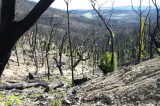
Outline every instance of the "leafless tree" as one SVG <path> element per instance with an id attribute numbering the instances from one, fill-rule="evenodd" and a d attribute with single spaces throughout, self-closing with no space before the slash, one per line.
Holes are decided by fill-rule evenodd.
<path id="1" fill-rule="evenodd" d="M 152 0 L 152 2 L 156 10 L 156 22 L 152 24 L 156 24 L 151 26 L 151 16 L 149 19 L 149 28 L 150 42 L 150 58 L 153 58 L 154 57 L 153 50 L 154 48 L 156 52 L 159 56 L 160 54 L 160 53 L 158 49 L 160 46 L 160 42 L 157 40 L 156 39 L 157 36 L 160 31 L 160 8 L 158 7 L 157 0 Z"/>
<path id="2" fill-rule="evenodd" d="M 69 42 L 70 56 L 71 60 L 71 64 L 72 78 L 72 85 L 74 85 L 74 81 L 73 83 L 74 79 L 74 75 L 73 62 L 73 56 L 72 43 L 70 32 L 70 17 L 69 19 L 70 15 L 69 8 L 69 3 L 72 1 L 70 0 L 64 0 L 65 4 L 66 2 L 67 12 L 67 33 Z"/>
<path id="3" fill-rule="evenodd" d="M 35 75 L 36 74 L 38 73 L 38 60 L 37 53 L 38 47 L 37 49 L 38 45 L 37 43 L 39 42 L 37 42 L 38 32 L 38 24 L 36 21 L 35 27 L 35 31 L 33 31 L 32 40 L 32 48 L 31 46 L 32 50 L 32 57 L 34 58 L 32 58 L 36 67 Z"/>
<path id="4" fill-rule="evenodd" d="M 58 59 L 55 57 L 53 57 L 54 61 L 55 59 L 56 65 L 58 68 L 60 72 L 61 76 L 63 76 L 62 65 L 62 57 L 63 49 L 66 37 L 67 33 L 66 32 L 62 39 L 59 49 L 58 53 L 59 51 L 58 55 L 59 53 L 59 59 Z"/>
<path id="5" fill-rule="evenodd" d="M 134 12 L 138 15 L 139 19 L 139 25 L 138 40 L 138 53 L 137 57 L 138 55 L 137 59 L 137 63 L 140 63 L 144 50 L 144 46 L 145 34 L 145 28 L 148 17 L 150 12 L 150 7 L 151 9 L 150 5 L 150 1 L 149 4 L 148 11 L 146 15 L 145 16 L 145 12 L 146 11 L 142 10 L 142 1 L 144 0 L 140 0 L 139 5 L 139 6 L 138 10 L 135 9 L 133 3 L 133 1 L 131 0 L 132 8 Z"/>
<path id="6" fill-rule="evenodd" d="M 51 48 L 52 44 L 53 36 L 54 28 L 60 23 L 58 22 L 54 24 L 53 23 L 53 17 L 50 21 L 50 25 L 51 29 L 49 33 L 49 36 L 46 42 L 46 50 L 45 48 L 46 54 L 45 54 L 47 65 L 47 70 L 48 74 L 47 72 L 48 78 L 49 80 L 50 75 L 50 71 L 49 58 L 49 52 Z"/>
<path id="7" fill-rule="evenodd" d="M 97 9 L 96 8 L 96 2 L 98 4 L 97 0 L 91 0 L 91 5 L 92 7 L 98 15 L 101 20 L 103 23 L 106 29 L 106 31 L 108 31 L 110 35 L 111 45 L 111 54 L 112 52 L 111 61 L 111 65 L 115 64 L 114 63 L 114 35 L 115 37 L 114 31 L 113 31 L 109 21 L 110 20 L 106 20 L 101 12 Z M 98 8 L 100 8 L 99 6 Z M 113 6 L 113 5 L 112 4 L 112 6 Z"/>

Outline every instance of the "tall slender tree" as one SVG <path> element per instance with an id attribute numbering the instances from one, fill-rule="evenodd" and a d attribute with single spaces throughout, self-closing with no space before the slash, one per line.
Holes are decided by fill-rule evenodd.
<path id="1" fill-rule="evenodd" d="M 108 31 L 110 36 L 111 44 L 111 54 L 112 52 L 111 57 L 111 65 L 113 66 L 114 62 L 114 58 L 115 58 L 114 53 L 115 49 L 114 51 L 114 38 L 115 34 L 114 31 L 113 31 L 111 26 L 109 22 L 110 22 L 110 17 L 108 21 L 106 20 L 100 11 L 99 12 L 97 8 L 96 10 L 96 4 L 97 0 L 91 0 L 91 5 L 95 11 L 96 12 L 103 23 L 106 29 L 106 31 Z M 112 4 L 112 9 L 113 7 L 113 2 Z"/>
<path id="2" fill-rule="evenodd" d="M 67 12 L 67 33 L 69 42 L 70 56 L 71 60 L 71 64 L 72 78 L 72 85 L 74 85 L 74 74 L 73 61 L 73 54 L 72 43 L 70 31 L 70 17 L 69 19 L 70 15 L 69 8 L 69 2 L 70 4 L 71 0 L 64 0 L 65 4 L 66 2 Z"/>
<path id="3" fill-rule="evenodd" d="M 156 10 L 156 20 L 155 25 L 151 26 L 151 18 L 149 18 L 149 28 L 150 42 L 150 58 L 153 58 L 154 56 L 153 50 L 154 48 L 156 52 L 159 56 L 160 55 L 160 51 L 157 49 L 160 47 L 160 43 L 156 38 L 158 34 L 160 31 L 160 8 L 157 3 L 157 0 L 152 0 L 152 2 Z"/>
<path id="4" fill-rule="evenodd" d="M 143 55 L 144 55 L 144 44 L 145 30 L 146 23 L 150 12 L 150 1 L 149 4 L 149 8 L 146 16 L 142 8 L 142 1 L 144 0 L 140 0 L 139 3 L 139 9 L 137 10 L 134 8 L 133 1 L 131 0 L 132 8 L 134 12 L 138 15 L 139 21 L 139 25 L 138 40 L 138 52 L 137 57 L 138 55 L 137 59 L 137 63 L 140 63 L 141 60 Z"/>

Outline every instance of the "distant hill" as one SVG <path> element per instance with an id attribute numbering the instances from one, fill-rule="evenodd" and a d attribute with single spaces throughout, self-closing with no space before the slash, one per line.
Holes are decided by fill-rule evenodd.
<path id="1" fill-rule="evenodd" d="M 131 6 L 116 6 L 118 7 L 114 7 L 113 10 L 112 10 L 108 8 L 103 8 L 100 10 L 102 13 L 106 13 L 103 15 L 107 17 L 106 18 L 110 17 L 111 13 L 112 14 L 111 19 L 119 22 L 120 24 L 123 20 L 123 22 L 128 23 L 137 23 L 137 20 L 138 16 L 133 10 Z M 78 15 L 91 19 L 97 19 L 98 17 L 96 12 L 92 9 L 90 10 L 73 10 L 72 13 Z M 148 7 L 146 6 L 142 6 L 141 9 L 143 10 L 144 14 L 147 14 Z M 154 7 L 151 7 L 150 15 L 152 16 L 155 15 L 155 11 Z M 134 6 L 134 9 L 137 10 L 139 9 L 139 6 Z"/>
<path id="2" fill-rule="evenodd" d="M 132 10 L 132 6 L 130 5 L 128 6 L 118 6 L 114 7 L 114 9 L 121 10 Z M 144 10 L 148 8 L 148 6 L 142 6 L 141 9 Z M 139 9 L 139 6 L 134 6 L 134 9 L 137 10 Z M 153 8 L 153 7 L 152 6 L 152 8 Z"/>
<path id="3" fill-rule="evenodd" d="M 75 33 L 80 33 L 78 34 L 84 33 L 88 33 L 88 29 L 92 28 L 94 20 L 98 19 L 98 17 L 96 13 L 93 9 L 89 10 L 71 10 L 70 17 L 71 26 L 71 30 Z M 123 26 L 130 24 L 133 24 L 138 23 L 138 15 L 132 10 L 131 6 L 121 6 L 117 7 L 114 7 L 113 11 L 108 9 L 109 8 L 104 8 L 100 11 L 106 14 L 103 15 L 107 18 L 106 19 L 110 17 L 111 14 L 111 20 L 113 25 L 117 26 L 117 27 L 123 23 Z M 45 25 L 46 29 L 49 25 L 50 20 L 53 16 L 53 19 L 54 23 L 61 21 L 61 25 L 59 25 L 59 29 L 67 30 L 66 29 L 67 25 L 66 12 L 65 10 L 61 10 L 53 8 L 50 7 L 40 18 L 39 20 L 39 24 L 44 25 Z M 26 0 L 17 0 L 16 7 L 16 20 L 19 20 L 24 18 L 28 13 L 36 4 L 35 2 Z M 155 11 L 153 8 L 151 11 L 151 16 L 155 15 Z M 144 9 L 147 7 L 143 6 L 142 9 Z M 139 7 L 134 7 L 135 9 Z M 147 13 L 146 11 L 145 15 Z M 79 30 L 80 29 L 82 30 Z"/>
<path id="4" fill-rule="evenodd" d="M 36 5 L 36 2 L 31 1 L 27 0 L 17 0 L 16 3 L 16 12 L 17 16 L 21 16 L 21 18 L 28 14 L 29 11 L 33 9 L 32 8 Z M 47 9 L 47 11 L 41 16 L 44 17 L 49 17 L 54 15 L 58 16 L 62 16 L 65 15 L 65 11 L 53 8 L 51 8 Z"/>
<path id="5" fill-rule="evenodd" d="M 42 33 L 42 35 L 48 33 L 50 30 L 50 26 L 51 18 L 54 25 L 55 24 L 59 22 L 58 26 L 56 26 L 57 28 L 57 35 L 61 36 L 63 31 L 64 33 L 67 29 L 67 18 L 66 11 L 58 9 L 52 8 L 51 7 L 46 10 L 37 22 L 39 28 Z M 87 32 L 88 34 L 93 25 L 93 20 L 87 19 L 89 18 L 82 17 L 79 15 L 71 13 L 70 16 L 70 23 L 71 35 L 75 36 L 86 35 Z M 37 3 L 32 1 L 26 0 L 16 0 L 16 4 L 15 19 L 17 21 L 22 20 L 33 8 L 36 4 Z M 30 31 L 32 30 L 33 31 L 34 26 L 33 26 Z M 98 26 L 99 25 L 95 26 L 98 27 Z"/>

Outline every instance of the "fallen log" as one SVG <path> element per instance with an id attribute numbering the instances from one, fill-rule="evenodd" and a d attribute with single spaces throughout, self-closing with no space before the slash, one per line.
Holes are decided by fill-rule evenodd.
<path id="1" fill-rule="evenodd" d="M 7 84 L 3 85 L 1 85 L 0 88 L 2 90 L 10 90 L 15 89 L 22 90 L 28 88 L 34 87 L 38 87 L 41 86 L 45 88 L 49 87 L 47 83 L 41 83 L 38 82 L 34 83 L 23 83 L 9 84 L 5 85 Z"/>
<path id="2" fill-rule="evenodd" d="M 36 80 L 27 82 L 20 83 L 16 83 L 12 84 L 14 83 L 8 84 L 3 84 L 0 86 L 0 90 L 10 90 L 14 89 L 18 90 L 22 90 L 33 87 L 40 87 L 40 86 L 44 88 L 45 88 L 45 92 L 49 91 L 51 89 L 55 89 L 63 87 L 64 84 L 62 82 L 56 83 L 52 85 L 49 84 L 49 83 L 41 81 L 34 81 Z"/>

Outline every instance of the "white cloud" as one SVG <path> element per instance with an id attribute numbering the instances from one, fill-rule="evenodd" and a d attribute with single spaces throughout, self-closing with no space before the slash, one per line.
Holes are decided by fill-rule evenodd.
<path id="1" fill-rule="evenodd" d="M 72 0 L 69 6 L 69 9 L 90 9 L 92 8 L 90 4 L 89 0 Z M 66 6 L 64 0 L 55 0 L 55 1 L 52 5 L 52 7 L 60 9 L 66 9 Z M 131 0 L 114 0 L 115 4 L 114 2 L 114 6 L 126 6 L 131 5 Z M 103 4 L 105 1 L 109 1 L 107 2 L 102 6 L 105 7 L 110 7 L 111 5 L 111 0 L 98 0 L 99 4 Z M 143 1 L 142 4 L 142 5 L 147 6 L 149 5 L 149 0 L 141 0 Z M 134 5 L 137 6 L 139 5 L 140 0 L 132 0 Z M 160 5 L 160 0 L 157 0 L 157 4 Z M 35 1 L 40 1 L 38 0 L 32 0 Z"/>

